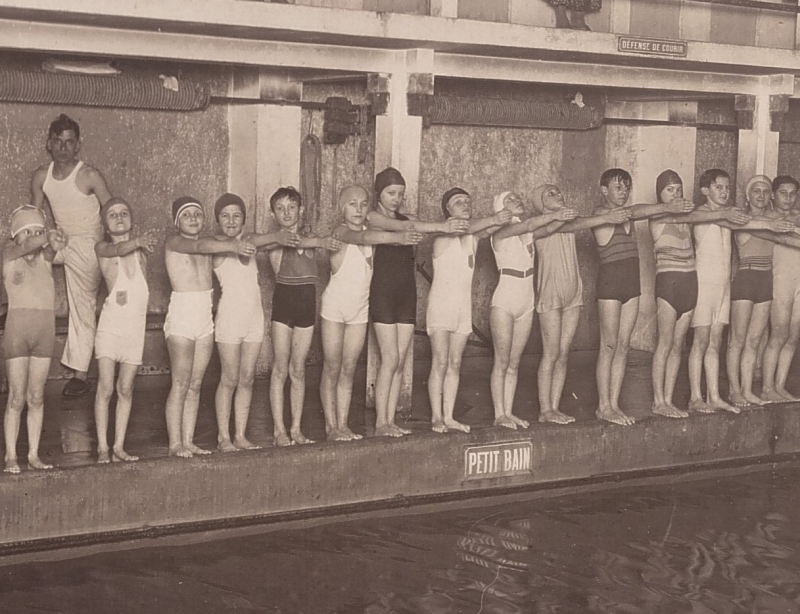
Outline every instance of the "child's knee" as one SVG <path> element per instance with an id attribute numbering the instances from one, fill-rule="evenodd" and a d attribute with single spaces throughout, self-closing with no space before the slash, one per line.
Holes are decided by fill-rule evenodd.
<path id="1" fill-rule="evenodd" d="M 255 374 L 254 370 L 248 370 L 240 372 L 238 380 L 238 385 L 241 387 L 250 388 L 254 385 Z"/>
<path id="2" fill-rule="evenodd" d="M 26 399 L 28 406 L 28 412 L 39 410 L 40 412 L 43 405 L 44 399 L 44 390 L 37 390 L 29 388 L 26 395 Z"/>
<path id="3" fill-rule="evenodd" d="M 304 382 L 305 378 L 305 371 L 306 373 L 305 362 L 301 363 L 292 363 L 289 368 L 289 376 L 292 382 L 299 383 Z"/>
<path id="4" fill-rule="evenodd" d="M 236 388 L 240 381 L 240 377 L 238 373 L 234 372 L 223 372 L 220 377 L 220 383 L 223 387 L 227 388 L 232 389 Z"/>
<path id="5" fill-rule="evenodd" d="M 118 380 L 116 384 L 116 390 L 118 397 L 126 399 L 131 399 L 133 394 L 134 386 L 133 381 L 126 381 Z"/>
<path id="6" fill-rule="evenodd" d="M 462 359 L 459 355 L 459 357 L 450 357 L 447 363 L 447 370 L 451 373 L 459 373 L 461 367 Z"/>

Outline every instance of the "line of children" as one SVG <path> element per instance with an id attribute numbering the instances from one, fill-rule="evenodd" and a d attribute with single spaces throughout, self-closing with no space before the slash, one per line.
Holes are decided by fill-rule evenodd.
<path id="1" fill-rule="evenodd" d="M 538 374 L 540 421 L 566 424 L 575 420 L 559 410 L 569 352 L 583 301 L 574 232 L 592 228 L 600 258 L 597 286 L 601 342 L 597 363 L 598 418 L 623 426 L 634 422 L 618 405 L 631 333 L 638 313 L 639 259 L 631 221 L 648 218 L 655 249 L 658 344 L 653 360 L 654 413 L 675 418 L 689 415 L 671 402 L 683 344 L 690 323 L 696 330 L 689 363 L 691 393 L 690 410 L 704 412 L 793 399 L 784 386 L 800 327 L 800 315 L 792 314 L 800 282 L 793 263 L 800 253 L 793 210 L 799 186 L 793 178 L 754 176 L 746 185 L 748 212 L 728 207 L 731 179 L 719 168 L 705 172 L 698 182 L 706 201 L 698 208 L 683 197 L 683 182 L 675 171 L 665 170 L 656 180 L 656 204 L 627 205 L 633 181 L 624 169 L 606 170 L 599 182 L 604 201 L 591 216 L 578 217 L 557 186 L 546 184 L 535 189 L 530 217 L 521 198 L 511 190 L 495 196 L 492 216 L 473 220 L 470 193 L 456 186 L 442 196 L 443 222 L 419 222 L 400 213 L 406 183 L 399 172 L 389 167 L 376 176 L 377 209 L 370 212 L 369 191 L 355 184 L 341 190 L 337 203 L 343 219 L 331 237 L 301 236 L 302 197 L 294 188 L 279 188 L 269 202 L 279 230 L 264 234 L 245 234 L 246 206 L 240 196 L 225 194 L 214 204 L 219 234 L 201 238 L 205 215 L 198 199 L 182 196 L 171 205 L 176 233 L 166 239 L 165 260 L 173 291 L 164 327 L 172 368 L 172 385 L 166 405 L 170 455 L 186 457 L 209 453 L 193 443 L 201 382 L 216 338 L 222 365 L 216 403 L 220 451 L 257 448 L 246 437 L 255 368 L 263 337 L 264 318 L 255 252 L 265 247 L 276 276 L 272 313 L 274 363 L 269 391 L 277 446 L 312 442 L 300 432 L 305 390 L 305 365 L 316 321 L 317 249 L 330 252 L 332 274 L 321 305 L 324 364 L 320 391 L 329 441 L 360 439 L 348 424 L 354 370 L 366 337 L 368 314 L 372 314 L 383 363 L 379 369 L 376 436 L 399 436 L 407 432 L 393 423 L 403 363 L 416 315 L 413 246 L 432 233 L 434 277 L 428 303 L 427 326 L 433 357 L 428 383 L 434 432 L 470 431 L 453 417 L 462 354 L 472 327 L 472 280 L 478 239 L 489 234 L 500 276 L 489 309 L 495 357 L 490 380 L 496 425 L 514 429 L 529 425 L 513 413 L 519 362 L 531 330 L 534 308 L 540 314 L 544 351 Z M 95 341 L 100 376 L 95 404 L 99 462 L 137 460 L 123 450 L 135 376 L 142 359 L 147 303 L 146 258 L 157 242 L 152 232 L 132 237 L 132 208 L 121 198 L 110 198 L 100 210 L 107 237 L 94 247 L 108 290 Z M 41 210 L 22 206 L 12 214 L 12 241 L 4 250 L 4 278 L 10 301 L 5 344 L 10 391 L 5 419 L 6 471 L 19 472 L 15 449 L 22 409 L 28 402 L 29 466 L 48 468 L 38 457 L 43 391 L 53 347 L 54 293 L 50 262 L 67 243 L 63 231 L 47 231 Z M 752 393 L 756 348 L 769 319 L 774 275 L 784 289 L 765 358 L 764 399 Z M 718 387 L 718 350 L 732 305 L 733 314 L 727 360 L 732 405 L 721 399 Z M 108 406 L 115 386 L 118 396 L 113 450 L 107 444 Z M 216 321 L 211 321 L 212 270 L 223 288 Z M 283 418 L 286 377 L 291 380 L 291 426 L 287 434 Z M 739 248 L 739 267 L 730 285 L 731 230 Z M 706 374 L 707 400 L 699 394 L 703 366 Z M 539 254 L 539 269 L 534 293 L 534 255 Z M 234 438 L 229 431 L 232 403 L 235 422 Z M 772 249 L 782 257 L 773 272 Z M 385 249 L 378 282 L 376 260 Z M 770 208 L 774 187 L 776 208 Z"/>

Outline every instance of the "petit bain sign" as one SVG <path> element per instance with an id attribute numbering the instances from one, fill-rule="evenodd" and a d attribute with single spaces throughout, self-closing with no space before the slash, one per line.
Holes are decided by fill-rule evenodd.
<path id="1" fill-rule="evenodd" d="M 528 441 L 470 446 L 465 447 L 464 456 L 464 479 L 481 479 L 528 474 L 532 472 L 532 443 Z"/>
<path id="2" fill-rule="evenodd" d="M 663 39 L 645 38 L 626 36 L 618 36 L 618 51 L 629 53 L 638 53 L 654 55 L 681 57 L 687 56 L 688 47 L 688 43 L 684 41 L 667 40 Z"/>

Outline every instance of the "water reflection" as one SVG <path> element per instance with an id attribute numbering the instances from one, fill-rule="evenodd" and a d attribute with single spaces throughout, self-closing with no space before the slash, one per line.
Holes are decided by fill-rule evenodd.
<path id="1" fill-rule="evenodd" d="M 65 563 L 5 567 L 3 571 L 10 590 L 0 592 L 0 611 L 87 611 L 84 607 L 111 604 L 120 612 L 169 611 L 174 613 L 244 611 L 350 614 L 436 614 L 642 613 L 800 613 L 800 560 L 797 553 L 800 536 L 800 467 L 793 467 L 685 484 L 613 490 L 571 497 L 425 515 L 365 520 L 178 547 L 160 547 L 97 555 Z"/>

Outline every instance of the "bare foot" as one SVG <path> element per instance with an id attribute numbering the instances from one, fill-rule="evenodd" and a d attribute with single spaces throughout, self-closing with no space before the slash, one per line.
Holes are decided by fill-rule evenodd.
<path id="1" fill-rule="evenodd" d="M 466 425 L 455 420 L 445 421 L 446 428 L 449 430 L 455 430 L 460 431 L 466 433 L 470 433 L 470 426 Z"/>
<path id="2" fill-rule="evenodd" d="M 327 436 L 327 441 L 350 441 L 351 439 L 345 432 L 340 429 L 336 428 L 331 429 Z"/>
<path id="3" fill-rule="evenodd" d="M 517 423 L 508 416 L 502 415 L 504 416 L 497 417 L 494 422 L 494 426 L 500 426 L 514 430 L 518 429 L 517 428 Z"/>
<path id="4" fill-rule="evenodd" d="M 100 450 L 99 448 L 98 453 L 98 461 L 97 459 L 98 464 L 105 464 L 111 462 L 110 454 L 108 449 Z"/>
<path id="5" fill-rule="evenodd" d="M 295 443 L 285 432 L 283 433 L 279 433 L 274 435 L 274 445 L 281 447 L 289 446 Z"/>
<path id="6" fill-rule="evenodd" d="M 210 450 L 206 450 L 201 448 L 193 443 L 194 442 L 189 442 L 182 445 L 194 455 L 208 455 L 212 453 Z"/>
<path id="7" fill-rule="evenodd" d="M 742 410 L 726 402 L 720 398 L 716 399 L 710 399 L 706 402 L 710 407 L 716 410 L 722 410 L 737 414 Z"/>
<path id="8" fill-rule="evenodd" d="M 16 458 L 12 459 L 6 458 L 5 463 L 4 472 L 12 473 L 14 474 L 18 474 L 21 472 L 20 467 Z"/>
<path id="9" fill-rule="evenodd" d="M 751 392 L 749 393 L 743 393 L 744 398 L 749 404 L 759 406 L 767 405 L 767 401 Z"/>
<path id="10" fill-rule="evenodd" d="M 349 439 L 350 440 L 359 440 L 363 438 L 362 435 L 356 433 L 347 427 L 343 427 L 345 428 L 340 429 Z"/>
<path id="11" fill-rule="evenodd" d="M 656 404 L 654 403 L 651 409 L 652 413 L 672 418 L 684 418 L 688 416 L 688 413 L 666 403 Z"/>
<path id="12" fill-rule="evenodd" d="M 380 426 L 376 426 L 375 432 L 375 436 L 392 437 L 402 437 L 403 433 L 394 426 L 396 425 L 387 424 Z"/>
<path id="13" fill-rule="evenodd" d="M 127 453 L 124 449 L 120 448 L 114 448 L 111 458 L 112 462 L 118 462 L 122 461 L 126 462 L 130 462 L 139 460 L 138 456 L 131 455 Z"/>
<path id="14" fill-rule="evenodd" d="M 251 442 L 245 437 L 234 437 L 234 446 L 239 450 L 248 450 L 261 449 L 261 446 L 258 445 Z"/>
<path id="15" fill-rule="evenodd" d="M 707 414 L 714 413 L 715 409 L 709 406 L 704 400 L 700 399 L 695 399 L 690 401 L 688 410 L 696 412 Z"/>
<path id="16" fill-rule="evenodd" d="M 217 447 L 220 452 L 234 452 L 239 450 L 229 439 L 224 439 L 219 442 Z"/>
<path id="17" fill-rule="evenodd" d="M 778 388 L 777 391 L 780 395 L 784 397 L 787 401 L 792 402 L 796 402 L 800 401 L 800 397 L 791 394 L 787 389 L 783 388 Z"/>
<path id="18" fill-rule="evenodd" d="M 607 410 L 596 410 L 596 417 L 614 424 L 625 426 L 631 425 L 634 423 L 633 419 L 622 412 L 612 408 Z"/>
<path id="19" fill-rule="evenodd" d="M 432 431 L 439 433 L 447 433 L 447 426 L 445 425 L 443 420 L 436 420 L 432 422 Z"/>
<path id="20" fill-rule="evenodd" d="M 775 389 L 763 389 L 761 395 L 762 398 L 768 403 L 783 403 L 787 401 L 785 397 Z"/>
<path id="21" fill-rule="evenodd" d="M 291 437 L 294 442 L 298 444 L 312 444 L 316 442 L 306 437 L 298 430 L 292 430 L 291 433 Z"/>
<path id="22" fill-rule="evenodd" d="M 529 422 L 516 416 L 512 413 L 510 414 L 509 415 L 510 419 L 516 423 L 518 427 L 525 429 L 529 427 Z"/>
<path id="23" fill-rule="evenodd" d="M 553 411 L 541 412 L 538 419 L 539 422 L 550 422 L 558 424 L 568 424 L 574 422 L 576 419 L 557 410 L 551 410 Z"/>
<path id="24" fill-rule="evenodd" d="M 746 408 L 749 404 L 747 400 L 744 395 L 740 392 L 730 392 L 729 397 L 732 405 L 739 408 Z"/>
<path id="25" fill-rule="evenodd" d="M 406 429 L 401 427 L 396 424 L 393 423 L 392 426 L 401 436 L 410 434 L 413 432 L 409 429 Z"/>
<path id="26" fill-rule="evenodd" d="M 170 456 L 174 456 L 182 458 L 192 458 L 193 455 L 191 451 L 190 451 L 181 444 L 176 445 L 171 447 L 170 446 L 168 454 Z"/>
<path id="27" fill-rule="evenodd" d="M 52 469 L 54 465 L 44 463 L 39 459 L 38 455 L 28 455 L 28 464 L 30 468 L 34 469 L 43 470 Z"/>

